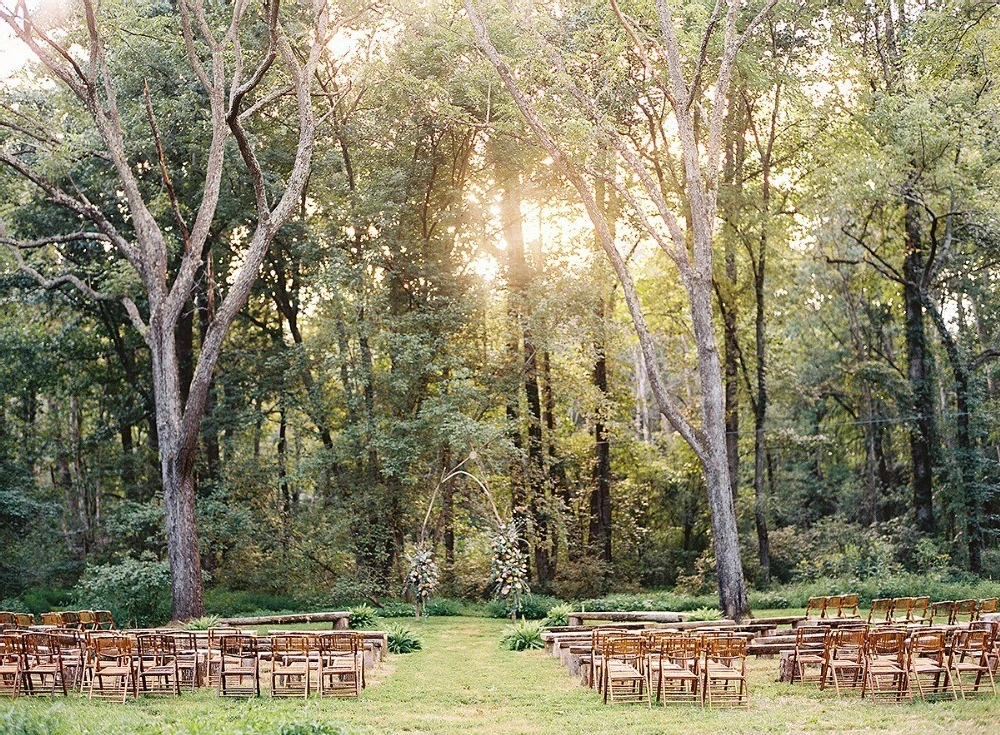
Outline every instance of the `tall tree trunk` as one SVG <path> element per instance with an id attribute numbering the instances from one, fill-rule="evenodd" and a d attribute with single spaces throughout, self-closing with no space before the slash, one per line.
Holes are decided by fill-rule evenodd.
<path id="1" fill-rule="evenodd" d="M 935 415 L 933 385 L 928 368 L 929 356 L 924 323 L 924 314 L 921 289 L 925 267 L 921 227 L 921 206 L 916 192 L 910 186 L 904 192 L 905 255 L 903 265 L 903 292 L 905 307 L 905 332 L 912 414 L 915 418 L 909 428 L 912 498 L 917 528 L 921 533 L 932 534 L 935 529 L 932 486 L 933 476 L 932 454 L 935 438 Z"/>
<path id="2" fill-rule="evenodd" d="M 593 383 L 598 390 L 601 403 L 597 411 L 594 428 L 595 456 L 590 506 L 589 544 L 603 561 L 610 563 L 612 559 L 611 467 L 609 438 L 604 416 L 610 398 L 609 391 L 605 335 L 603 326 L 607 317 L 605 300 L 601 298 L 594 312 L 598 322 L 598 337 L 595 343 L 595 352 L 596 356 L 593 372 Z"/>

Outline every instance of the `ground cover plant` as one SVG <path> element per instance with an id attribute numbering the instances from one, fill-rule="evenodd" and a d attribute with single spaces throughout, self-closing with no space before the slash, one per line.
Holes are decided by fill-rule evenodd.
<path id="1" fill-rule="evenodd" d="M 0 731 L 7 735 L 275 735 L 289 733 L 370 735 L 407 732 L 440 735 L 551 735 L 590 733 L 650 735 L 674 732 L 696 735 L 825 732 L 948 732 L 957 735 L 981 735 L 995 728 L 997 700 L 989 698 L 956 702 L 916 703 L 900 706 L 874 706 L 852 695 L 839 699 L 812 686 L 776 684 L 776 659 L 750 659 L 750 711 L 707 711 L 686 706 L 646 708 L 642 705 L 603 706 L 594 692 L 582 688 L 544 651 L 511 652 L 496 645 L 507 623 L 489 618 L 431 618 L 406 624 L 424 639 L 424 649 L 404 656 L 392 656 L 374 675 L 359 701 L 280 700 L 220 701 L 213 692 L 186 693 L 178 700 L 146 699 L 121 705 L 78 698 L 0 700 Z"/>

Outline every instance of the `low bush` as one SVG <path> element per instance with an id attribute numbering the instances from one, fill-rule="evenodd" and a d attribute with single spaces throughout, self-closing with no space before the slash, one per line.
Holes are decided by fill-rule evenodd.
<path id="1" fill-rule="evenodd" d="M 349 622 L 350 629 L 369 629 L 377 627 L 378 623 L 378 612 L 375 607 L 365 604 L 349 608 L 350 615 Z"/>
<path id="2" fill-rule="evenodd" d="M 458 600 L 447 598 L 434 599 L 427 603 L 426 608 L 426 614 L 429 616 L 459 616 L 463 614 L 464 608 L 463 603 Z"/>
<path id="3" fill-rule="evenodd" d="M 72 605 L 74 601 L 74 590 L 70 590 L 58 588 L 35 588 L 24 591 L 21 596 L 22 604 L 26 612 L 30 612 L 36 615 L 56 609 L 64 609 Z"/>
<path id="4" fill-rule="evenodd" d="M 677 594 L 673 592 L 653 591 L 643 594 L 614 594 L 594 599 L 584 600 L 581 604 L 584 610 L 606 612 L 639 611 L 666 611 L 685 612 L 707 607 L 715 607 L 718 603 L 717 597 L 706 595 L 697 596 Z"/>
<path id="5" fill-rule="evenodd" d="M 689 612 L 685 619 L 692 621 L 713 621 L 722 619 L 722 614 L 718 608 L 704 607 Z"/>
<path id="6" fill-rule="evenodd" d="M 224 618 L 233 617 L 249 617 L 256 613 L 273 614 L 284 611 L 299 612 L 302 607 L 298 600 L 292 595 L 277 595 L 244 590 L 233 590 L 221 588 L 214 588 L 205 590 L 205 605 L 206 613 Z"/>
<path id="7" fill-rule="evenodd" d="M 277 732 L 276 735 L 346 735 L 347 731 L 342 728 L 327 724 L 319 723 L 291 723 L 283 725 Z"/>
<path id="8" fill-rule="evenodd" d="M 787 597 L 774 592 L 765 592 L 751 591 L 748 595 L 749 603 L 752 610 L 771 609 L 787 609 L 790 605 Z"/>
<path id="9" fill-rule="evenodd" d="M 378 610 L 378 615 L 383 618 L 393 618 L 414 617 L 415 613 L 414 604 L 394 601 L 389 601 L 384 603 L 382 607 Z"/>
<path id="10" fill-rule="evenodd" d="M 564 602 L 552 596 L 531 593 L 523 597 L 521 601 L 521 609 L 517 612 L 517 616 L 530 620 L 541 620 L 546 617 L 550 609 Z M 495 618 L 502 618 L 511 617 L 511 610 L 505 600 L 494 600 L 486 605 L 487 616 Z"/>
<path id="11" fill-rule="evenodd" d="M 395 624 L 388 627 L 388 649 L 390 653 L 397 654 L 405 654 L 414 652 L 422 649 L 422 639 L 409 629 L 399 624 Z"/>
<path id="12" fill-rule="evenodd" d="M 155 627 L 170 620 L 169 571 L 166 562 L 127 559 L 119 563 L 88 567 L 74 591 L 75 604 L 84 609 L 106 609 L 111 611 L 114 618 L 120 627 Z"/>
<path id="13" fill-rule="evenodd" d="M 185 630 L 194 631 L 200 631 L 207 630 L 219 626 L 219 617 L 215 616 L 205 616 L 190 620 L 185 625 Z"/>
<path id="14" fill-rule="evenodd" d="M 522 621 L 505 628 L 500 642 L 500 647 L 505 650 L 519 651 L 544 648 L 544 642 L 542 638 L 542 628 L 540 623 L 536 621 Z"/>
<path id="15" fill-rule="evenodd" d="M 570 604 L 560 604 L 549 609 L 546 616 L 542 622 L 542 627 L 549 627 L 564 626 L 568 625 L 569 614 L 574 610 Z"/>

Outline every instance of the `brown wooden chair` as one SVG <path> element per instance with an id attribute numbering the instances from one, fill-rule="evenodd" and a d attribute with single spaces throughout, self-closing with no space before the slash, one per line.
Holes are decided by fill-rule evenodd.
<path id="1" fill-rule="evenodd" d="M 217 688 L 219 681 L 219 673 L 221 666 L 221 641 L 224 636 L 241 635 L 242 631 L 235 628 L 210 628 L 207 633 L 206 677 L 208 686 Z"/>
<path id="2" fill-rule="evenodd" d="M 749 701 L 747 685 L 746 662 L 748 642 L 746 638 L 733 636 L 708 637 L 703 641 L 705 657 L 702 682 L 702 696 L 704 704 L 710 708 L 717 706 L 734 706 L 749 707 Z"/>
<path id="3" fill-rule="evenodd" d="M 955 688 L 963 700 L 968 695 L 984 693 L 996 694 L 995 680 L 990 664 L 992 636 L 990 631 L 982 629 L 958 630 L 953 639 L 948 665 Z"/>
<path id="4" fill-rule="evenodd" d="M 23 629 L 30 628 L 36 624 L 35 616 L 31 613 L 15 613 L 15 623 L 18 629 Z"/>
<path id="5" fill-rule="evenodd" d="M 17 627 L 17 625 L 15 613 L 11 612 L 4 612 L 0 612 L 0 625 L 4 628 L 11 627 L 9 628 Z"/>
<path id="6" fill-rule="evenodd" d="M 951 624 L 954 612 L 955 601 L 938 601 L 931 604 L 927 615 L 928 623 L 932 626 L 939 622 L 946 624 Z"/>
<path id="7" fill-rule="evenodd" d="M 86 677 L 88 685 L 88 698 L 120 699 L 123 703 L 130 695 L 134 698 L 138 697 L 135 656 L 131 638 L 124 635 L 104 635 L 90 639 L 90 654 L 88 658 L 88 672 Z"/>
<path id="8" fill-rule="evenodd" d="M 841 596 L 841 602 L 837 612 L 837 618 L 854 618 L 858 617 L 859 594 L 848 594 Z"/>
<path id="9" fill-rule="evenodd" d="M 930 598 L 926 596 L 912 598 L 912 603 L 908 612 L 908 622 L 918 624 L 929 624 L 931 621 L 929 615 Z"/>
<path id="10" fill-rule="evenodd" d="M 974 599 L 956 600 L 952 613 L 950 624 L 954 625 L 960 622 L 971 622 L 975 619 L 978 605 L 978 601 Z"/>
<path id="11" fill-rule="evenodd" d="M 50 611 L 41 613 L 41 624 L 45 626 L 58 627 L 64 627 L 63 612 Z"/>
<path id="12" fill-rule="evenodd" d="M 994 597 L 980 600 L 977 606 L 976 615 L 976 620 L 979 620 L 985 614 L 993 614 L 998 612 L 998 598 Z"/>
<path id="13" fill-rule="evenodd" d="M 925 700 L 933 696 L 947 695 L 954 699 L 957 697 L 948 664 L 947 644 L 947 633 L 943 631 L 927 631 L 912 635 L 908 643 L 907 666 L 911 687 L 915 685 L 918 695 Z"/>
<path id="14" fill-rule="evenodd" d="M 805 613 L 805 617 L 825 617 L 825 613 L 827 605 L 828 597 L 824 596 L 808 597 Z"/>
<path id="15" fill-rule="evenodd" d="M 827 597 L 822 615 L 823 618 L 833 618 L 837 616 L 841 606 L 843 597 L 842 595 L 833 595 L 828 597 Z"/>
<path id="16" fill-rule="evenodd" d="M 171 696 L 180 696 L 180 673 L 176 638 L 172 634 L 146 633 L 137 636 L 138 663 L 137 679 L 139 688 L 143 694 L 159 694 Z"/>
<path id="17" fill-rule="evenodd" d="M 873 625 L 882 624 L 888 622 L 892 606 L 893 600 L 889 598 L 872 599 L 867 619 L 868 625 Z"/>
<path id="18" fill-rule="evenodd" d="M 169 634 L 174 638 L 179 676 L 179 686 L 181 690 L 196 690 L 202 685 L 202 678 L 201 656 L 199 650 L 196 633 L 179 631 Z"/>
<path id="19" fill-rule="evenodd" d="M 601 652 L 603 661 L 602 670 L 602 681 L 603 702 L 644 702 L 651 706 L 649 686 L 645 675 L 642 671 L 643 648 L 641 638 L 633 634 L 623 636 L 611 636 L 604 641 Z"/>
<path id="20" fill-rule="evenodd" d="M 599 693 L 603 684 L 602 663 L 603 665 L 603 647 L 605 640 L 611 637 L 629 635 L 628 631 L 624 629 L 602 628 L 595 628 L 591 634 L 590 679 L 591 688 L 596 688 Z"/>
<path id="21" fill-rule="evenodd" d="M 24 650 L 22 638 L 19 634 L 7 632 L 0 635 L 0 696 L 8 696 L 14 699 L 19 695 L 22 681 L 22 666 L 24 659 Z"/>
<path id="22" fill-rule="evenodd" d="M 97 628 L 103 630 L 113 630 L 117 627 L 111 612 L 107 610 L 98 610 L 93 611 L 97 622 Z"/>
<path id="23" fill-rule="evenodd" d="M 901 597 L 892 599 L 891 608 L 888 617 L 888 622 L 898 625 L 904 625 L 909 622 L 915 598 L 911 597 Z"/>
<path id="24" fill-rule="evenodd" d="M 841 688 L 857 688 L 863 680 L 864 666 L 864 652 L 866 633 L 865 628 L 834 628 L 827 632 L 823 644 L 822 665 L 820 675 L 820 690 L 825 689 L 828 683 L 832 683 L 838 696 L 841 694 Z"/>
<path id="25" fill-rule="evenodd" d="M 662 701 L 665 706 L 670 702 L 701 702 L 701 694 L 699 690 L 701 647 L 701 641 L 698 637 L 675 633 L 669 637 L 658 640 L 657 665 L 648 670 L 648 685 L 652 689 L 654 672 L 656 679 L 655 693 L 657 701 Z"/>
<path id="26" fill-rule="evenodd" d="M 270 663 L 270 693 L 272 697 L 299 697 L 308 698 L 311 690 L 311 660 L 312 648 L 309 636 L 300 634 L 271 635 L 271 649 L 268 656 Z"/>
<path id="27" fill-rule="evenodd" d="M 791 672 L 789 681 L 793 683 L 798 682 L 821 682 L 824 659 L 824 651 L 823 640 L 830 629 L 825 626 L 808 626 L 802 625 L 795 629 L 796 639 L 791 655 L 790 662 Z M 810 675 L 806 672 L 810 668 L 816 668 L 815 673 Z"/>
<path id="28" fill-rule="evenodd" d="M 62 659 L 62 654 L 58 639 L 48 633 L 29 632 L 23 635 L 24 653 L 25 658 L 22 667 L 22 687 L 25 694 L 34 695 L 47 693 L 53 696 L 59 689 L 65 697 L 68 693 L 66 679 Z"/>
<path id="29" fill-rule="evenodd" d="M 77 611 L 80 629 L 84 631 L 91 631 L 98 628 L 98 624 L 96 615 L 94 611 L 86 610 Z"/>
<path id="30" fill-rule="evenodd" d="M 242 634 L 222 635 L 220 642 L 220 659 L 218 691 L 220 696 L 260 696 L 260 668 L 258 642 L 254 636 Z"/>
<path id="31" fill-rule="evenodd" d="M 51 638 L 59 645 L 61 657 L 63 672 L 68 687 L 75 689 L 80 687 L 83 679 L 86 657 L 86 640 L 84 634 L 76 628 L 62 628 L 49 631 Z"/>
<path id="32" fill-rule="evenodd" d="M 316 644 L 318 651 L 318 668 L 320 697 L 360 697 L 363 681 L 363 653 L 360 636 L 352 632 L 334 632 L 321 635 L 316 638 Z"/>
<path id="33" fill-rule="evenodd" d="M 61 627 L 67 628 L 80 629 L 80 617 L 78 611 L 61 611 L 62 624 Z"/>
<path id="34" fill-rule="evenodd" d="M 868 633 L 865 639 L 864 664 L 864 671 L 862 687 L 862 698 L 869 697 L 875 702 L 899 702 L 912 700 L 906 658 L 906 632 L 899 630 L 876 630 Z"/>

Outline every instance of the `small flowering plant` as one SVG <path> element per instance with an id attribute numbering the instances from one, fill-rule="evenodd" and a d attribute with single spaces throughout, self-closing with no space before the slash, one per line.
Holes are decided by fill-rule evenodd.
<path id="1" fill-rule="evenodd" d="M 519 546 L 520 535 L 517 523 L 513 521 L 500 527 L 491 542 L 493 553 L 490 582 L 494 583 L 494 597 L 506 600 L 512 619 L 516 618 L 517 612 L 521 609 L 523 597 L 529 593 L 526 559 Z"/>
<path id="2" fill-rule="evenodd" d="M 407 558 L 410 564 L 410 569 L 405 582 L 406 588 L 413 593 L 415 600 L 415 613 L 418 618 L 425 612 L 427 603 L 439 583 L 439 573 L 433 550 L 421 544 L 417 546 Z"/>

